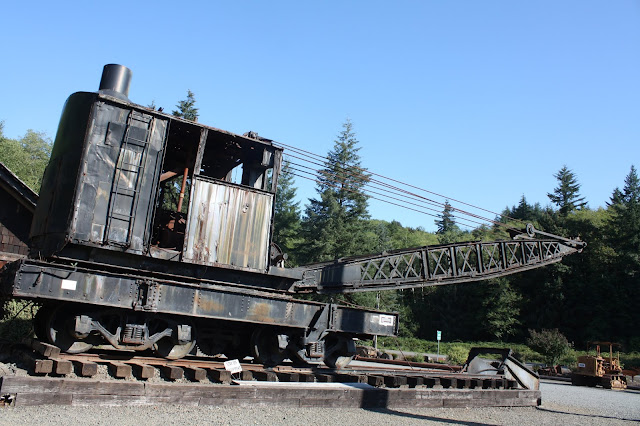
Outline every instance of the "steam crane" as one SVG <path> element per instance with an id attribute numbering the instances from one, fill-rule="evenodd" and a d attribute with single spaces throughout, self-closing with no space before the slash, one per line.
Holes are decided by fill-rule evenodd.
<path id="1" fill-rule="evenodd" d="M 582 249 L 586 243 L 541 232 L 531 226 L 510 241 L 471 242 L 398 250 L 376 255 L 360 256 L 296 268 L 285 268 L 278 262 L 282 255 L 272 243 L 274 201 L 284 148 L 253 133 L 240 135 L 163 113 L 131 102 L 128 97 L 132 73 L 127 67 L 112 64 L 105 66 L 98 92 L 76 92 L 65 103 L 50 161 L 45 171 L 31 230 L 29 258 L 7 265 L 0 290 L 3 297 L 30 300 L 40 305 L 34 326 L 37 336 L 69 353 L 84 352 L 98 345 L 129 351 L 153 350 L 159 356 L 174 359 L 195 353 L 243 358 L 250 355 L 267 365 L 275 365 L 287 358 L 305 363 L 323 363 L 334 368 L 347 365 L 355 353 L 354 338 L 398 335 L 398 314 L 306 300 L 295 296 L 307 293 L 328 294 L 410 288 L 485 280 L 548 265 Z"/>

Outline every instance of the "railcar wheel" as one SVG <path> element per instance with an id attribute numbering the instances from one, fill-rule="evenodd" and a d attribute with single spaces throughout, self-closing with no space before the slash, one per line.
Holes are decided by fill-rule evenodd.
<path id="1" fill-rule="evenodd" d="M 280 334 L 275 330 L 264 327 L 260 327 L 254 331 L 251 337 L 251 355 L 262 364 L 269 367 L 278 365 L 290 356 L 287 349 L 289 336 L 285 334 Z"/>
<path id="2" fill-rule="evenodd" d="M 170 320 L 168 324 L 161 320 L 156 326 L 158 331 L 168 328 L 172 328 L 172 335 L 161 339 L 154 344 L 153 347 L 154 353 L 159 356 L 169 359 L 179 359 L 184 357 L 190 353 L 196 345 L 195 330 L 191 324 L 185 324 L 186 327 L 190 327 L 189 334 L 189 338 L 182 341 L 179 339 L 180 329 L 183 325 L 175 324 Z"/>
<path id="3" fill-rule="evenodd" d="M 53 309 L 51 306 L 45 305 L 39 308 L 33 320 L 33 325 L 36 338 L 44 342 L 49 342 L 48 333 L 48 321 Z"/>
<path id="4" fill-rule="evenodd" d="M 327 336 L 325 339 L 325 354 L 323 360 L 324 364 L 331 368 L 341 369 L 347 366 L 353 359 L 355 355 L 355 344 L 352 338 L 340 336 Z"/>
<path id="5" fill-rule="evenodd" d="M 75 320 L 77 313 L 74 309 L 70 309 L 65 305 L 61 305 L 55 308 L 46 309 L 41 318 L 46 318 L 46 326 L 47 340 L 52 344 L 58 347 L 63 351 L 69 353 L 80 353 L 85 352 L 92 348 L 93 344 L 84 340 L 86 336 L 77 336 L 75 333 Z"/>
<path id="6" fill-rule="evenodd" d="M 190 353 L 195 345 L 195 340 L 185 343 L 174 343 L 171 338 L 163 338 L 158 341 L 154 346 L 154 353 L 159 356 L 169 359 L 179 359 L 184 357 Z"/>

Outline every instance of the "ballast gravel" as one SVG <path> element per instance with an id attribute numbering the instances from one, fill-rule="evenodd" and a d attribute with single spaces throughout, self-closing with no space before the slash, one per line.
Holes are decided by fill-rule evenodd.
<path id="1" fill-rule="evenodd" d="M 199 407 L 172 405 L 150 406 L 117 406 L 75 407 L 61 406 L 11 407 L 0 409 L 0 425 L 142 425 L 197 425 L 201 424 L 240 425 L 281 425 L 288 424 L 321 425 L 325 426 L 337 424 L 350 425 L 401 424 L 435 424 L 439 423 L 487 425 L 598 425 L 637 424 L 640 420 L 640 390 L 615 391 L 598 388 L 574 387 L 567 383 L 550 382 L 544 381 L 541 386 L 543 404 L 539 407 L 505 408 L 485 408 L 463 409 L 456 408 L 418 409 L 374 409 L 308 408 L 279 408 L 270 406 L 242 407 Z"/>

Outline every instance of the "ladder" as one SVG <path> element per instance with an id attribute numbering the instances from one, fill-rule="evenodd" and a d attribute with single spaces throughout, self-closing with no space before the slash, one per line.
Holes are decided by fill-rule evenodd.
<path id="1" fill-rule="evenodd" d="M 135 111 L 131 111 L 128 116 L 126 129 L 120 148 L 114 172 L 107 214 L 107 221 L 105 229 L 104 244 L 126 247 L 130 246 L 141 184 L 143 180 L 149 144 L 153 126 L 154 117 Z"/>

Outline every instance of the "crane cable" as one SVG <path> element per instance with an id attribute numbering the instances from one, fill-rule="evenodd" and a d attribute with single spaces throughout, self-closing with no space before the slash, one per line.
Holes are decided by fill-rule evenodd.
<path id="1" fill-rule="evenodd" d="M 384 191 L 388 193 L 399 192 L 406 198 L 413 199 L 417 198 L 424 203 L 440 206 L 445 206 L 445 204 L 381 181 L 370 177 L 374 176 L 434 195 L 486 212 L 491 213 L 497 216 L 524 224 L 522 220 L 510 217 L 504 214 L 494 212 L 432 191 L 369 171 L 358 166 L 348 166 L 343 163 L 336 163 L 338 167 L 354 180 L 359 180 L 365 185 L 375 184 L 385 187 Z M 288 152 L 287 156 L 319 166 L 327 167 L 328 158 L 284 143 L 274 141 L 275 144 L 280 146 L 299 155 Z M 342 183 L 322 175 L 330 174 L 327 170 L 319 170 L 293 162 L 296 166 L 311 169 L 313 173 L 297 169 L 296 171 L 309 174 L 315 174 L 320 180 L 315 179 L 293 173 L 294 176 L 314 181 L 319 184 L 327 184 L 327 180 L 336 183 Z M 513 229 L 513 228 L 502 222 L 484 217 L 468 211 L 449 205 L 451 210 L 498 226 Z M 364 193 L 369 192 L 433 211 L 438 211 L 432 208 L 418 205 L 409 201 L 399 199 L 390 195 L 378 193 L 369 189 Z M 439 218 L 442 215 L 435 215 L 403 205 L 375 197 L 370 198 Z M 482 225 L 485 224 L 469 219 L 463 219 L 453 214 L 455 218 Z M 319 163 L 303 156 L 309 156 L 325 162 Z M 336 185 L 328 184 L 328 186 L 337 187 Z M 353 172 L 354 168 L 357 172 Z"/>
<path id="2" fill-rule="evenodd" d="M 440 218 L 440 215 L 431 213 L 404 205 L 373 196 L 368 194 L 374 194 L 405 203 L 425 209 L 440 213 L 440 210 L 418 204 L 372 190 L 368 190 L 367 195 L 372 199 L 400 207 L 437 218 Z M 342 189 L 348 192 L 354 193 L 358 193 L 358 191 L 351 189 L 339 186 L 340 182 L 335 180 L 331 179 L 325 177 L 323 181 L 318 180 L 311 177 L 303 176 L 296 173 L 292 173 L 294 176 L 309 180 L 338 189 Z M 454 215 L 453 216 L 460 220 L 474 223 L 478 225 L 484 225 L 484 223 L 465 218 Z M 294 167 L 289 166 L 291 170 L 316 176 L 314 173 L 303 170 L 300 170 Z M 471 225 L 462 224 L 469 227 L 471 227 Z M 291 164 L 298 165 L 295 163 L 289 163 Z"/>

